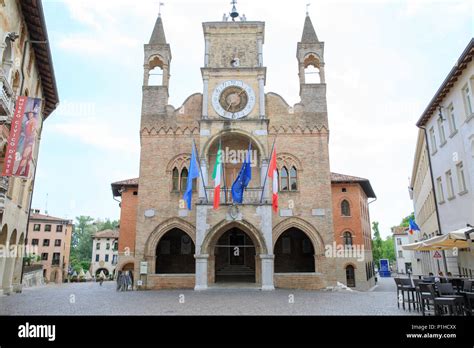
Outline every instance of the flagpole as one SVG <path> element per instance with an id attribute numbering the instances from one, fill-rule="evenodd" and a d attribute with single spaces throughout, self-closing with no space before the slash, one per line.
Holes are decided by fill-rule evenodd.
<path id="1" fill-rule="evenodd" d="M 269 162 L 268 162 L 266 175 L 265 177 L 263 186 L 261 196 L 260 203 L 262 203 L 264 194 L 264 192 L 267 180 L 269 171 L 269 169 L 271 158 L 273 154 L 274 149 L 277 136 L 276 135 L 273 143 L 272 148 L 270 155 Z"/>
<path id="2" fill-rule="evenodd" d="M 199 156 L 199 151 L 198 153 L 197 148 L 193 137 L 193 145 L 196 155 L 199 169 L 201 176 L 202 183 L 204 190 L 206 201 L 206 203 L 210 203 L 209 202 L 207 194 L 207 191 L 205 183 L 204 178 L 202 171 L 201 164 Z"/>
<path id="3" fill-rule="evenodd" d="M 223 160 L 221 161 L 222 169 L 222 174 L 223 180 L 224 196 L 224 200 L 225 200 L 224 204 L 226 204 L 228 203 L 227 196 L 226 177 L 225 172 L 225 161 Z M 221 160 L 222 158 L 222 133 L 220 136 L 219 142 L 219 146 L 221 153 Z"/>

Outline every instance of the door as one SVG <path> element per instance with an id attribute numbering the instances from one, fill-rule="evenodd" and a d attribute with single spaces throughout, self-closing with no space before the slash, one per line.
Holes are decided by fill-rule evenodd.
<path id="1" fill-rule="evenodd" d="M 229 259 L 231 265 L 244 265 L 245 259 L 245 247 L 244 249 L 245 235 L 242 233 L 234 232 L 229 235 L 229 245 L 231 246 L 229 249 Z"/>
<path id="2" fill-rule="evenodd" d="M 355 275 L 354 268 L 352 265 L 348 265 L 346 268 L 346 278 L 347 286 L 350 287 L 355 287 Z"/>

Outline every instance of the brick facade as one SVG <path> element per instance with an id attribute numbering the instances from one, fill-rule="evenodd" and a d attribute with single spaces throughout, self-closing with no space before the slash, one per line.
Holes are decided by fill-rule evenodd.
<path id="1" fill-rule="evenodd" d="M 334 200 L 332 191 L 328 144 L 329 136 L 324 69 L 323 43 L 317 40 L 311 22 L 307 16 L 302 41 L 298 45 L 301 102 L 292 106 L 276 93 L 266 93 L 264 89 L 267 70 L 263 65 L 264 22 L 203 22 L 205 42 L 205 66 L 201 69 L 203 78 L 203 93 L 191 95 L 178 109 L 168 104 L 169 67 L 171 63 L 170 47 L 165 38 L 162 20 L 158 18 L 149 44 L 145 45 L 145 70 L 142 108 L 140 178 L 133 181 L 113 184 L 114 195 L 122 196 L 121 237 L 120 245 L 130 244 L 135 236 L 134 261 L 137 287 L 149 289 L 176 287 L 194 287 L 197 291 L 214 286 L 219 272 L 237 277 L 240 272 L 254 272 L 255 282 L 263 291 L 281 287 L 317 289 L 335 285 L 341 278 L 336 269 L 342 261 L 325 255 L 325 247 L 337 241 L 333 221 Z M 242 205 L 234 206 L 224 191 L 219 210 L 212 210 L 214 181 L 211 177 L 219 144 L 233 150 L 246 150 L 250 142 L 257 155 L 256 166 L 252 168 L 252 177 Z M 178 242 L 166 241 L 166 233 L 179 229 L 193 241 L 195 249 L 195 274 L 181 275 L 156 274 L 155 264 L 157 255 L 179 249 Z M 224 81 L 236 81 L 250 86 L 255 95 L 255 106 L 240 119 L 221 117 L 215 107 L 218 100 L 211 99 L 214 92 Z M 301 259 L 310 256 L 314 259 L 313 271 L 302 274 L 295 272 L 274 274 L 274 248 L 279 238 L 286 238 L 284 252 Z M 192 210 L 186 210 L 183 199 L 183 189 L 172 177 L 189 166 L 192 143 L 196 144 L 201 171 L 192 200 Z M 280 187 L 278 212 L 273 214 L 271 204 L 271 179 L 265 179 L 273 143 L 277 150 L 278 169 L 282 176 Z M 227 252 L 235 245 L 230 238 L 237 238 L 240 232 L 247 235 L 253 249 L 245 249 L 254 254 L 244 257 L 229 254 L 227 266 L 215 262 L 218 253 Z M 308 60 L 320 69 L 321 84 L 306 84 L 303 76 Z M 157 61 L 163 70 L 163 83 L 159 86 L 150 86 L 146 74 L 155 66 Z M 242 164 L 226 163 L 224 165 L 224 182 L 228 187 L 232 184 Z M 367 197 L 356 183 L 350 190 L 356 205 L 367 203 Z M 361 217 L 351 228 L 357 241 L 363 241 Z M 295 244 L 286 233 L 294 228 L 304 234 L 304 239 Z M 291 187 L 284 192 L 284 172 L 295 171 Z M 131 182 L 139 186 L 138 197 L 130 196 Z M 370 283 L 364 276 L 355 287 L 368 288 Z M 146 274 L 140 274 L 140 263 L 146 263 Z M 136 205 L 136 229 L 132 218 Z M 231 64 L 237 57 L 240 64 L 236 67 Z M 229 245 L 220 245 L 229 238 Z M 232 237 L 231 231 L 238 231 L 236 236 Z"/>

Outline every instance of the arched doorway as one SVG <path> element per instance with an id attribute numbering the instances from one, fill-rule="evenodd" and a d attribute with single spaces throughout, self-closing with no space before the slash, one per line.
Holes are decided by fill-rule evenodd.
<path id="1" fill-rule="evenodd" d="M 106 277 L 110 274 L 109 273 L 108 269 L 104 268 L 100 268 L 96 270 L 95 274 L 96 278 L 100 276 L 101 272 L 103 272 Z"/>
<path id="2" fill-rule="evenodd" d="M 313 244 L 309 237 L 304 232 L 297 228 L 290 228 L 281 234 L 276 243 L 274 250 L 275 260 L 274 265 L 275 269 L 275 273 L 292 273 L 315 272 L 315 260 L 314 255 L 315 253 Z"/>
<path id="3" fill-rule="evenodd" d="M 356 286 L 355 279 L 355 270 L 353 265 L 347 265 L 346 268 L 346 285 L 349 287 L 354 287 Z"/>
<path id="4" fill-rule="evenodd" d="M 4 272 L 3 276 L 2 285 L 4 292 L 5 293 L 10 293 L 11 290 L 14 271 L 15 259 L 15 257 L 6 257 L 5 260 Z M 17 241 L 17 230 L 15 229 L 12 233 L 9 240 L 8 246 L 8 250 L 11 251 L 12 247 L 16 247 Z"/>
<path id="5" fill-rule="evenodd" d="M 163 235 L 156 247 L 156 257 L 155 274 L 190 274 L 195 273 L 195 260 L 194 256 L 195 252 L 195 246 L 193 241 L 189 235 L 180 229 L 174 228 Z"/>
<path id="6" fill-rule="evenodd" d="M 256 250 L 252 240 L 245 232 L 238 228 L 232 228 L 222 235 L 218 240 L 214 248 L 215 264 L 215 282 L 243 282 L 256 283 L 256 264 L 255 260 L 256 254 Z"/>

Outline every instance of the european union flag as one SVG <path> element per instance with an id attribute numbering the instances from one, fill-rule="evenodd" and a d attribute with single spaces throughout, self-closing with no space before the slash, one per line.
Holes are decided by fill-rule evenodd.
<path id="1" fill-rule="evenodd" d="M 411 218 L 409 221 L 409 233 L 412 234 L 413 234 L 414 231 L 416 231 L 420 232 L 420 229 L 416 223 Z"/>
<path id="2" fill-rule="evenodd" d="M 191 205 L 192 200 L 193 180 L 199 177 L 199 166 L 197 162 L 195 149 L 194 142 L 193 144 L 192 153 L 189 171 L 187 182 L 186 190 L 183 197 L 187 204 L 188 210 L 192 210 Z"/>
<path id="3" fill-rule="evenodd" d="M 249 149 L 247 153 L 246 158 L 238 175 L 235 181 L 232 186 L 231 193 L 232 191 L 232 198 L 235 203 L 242 204 L 243 200 L 243 195 L 245 188 L 247 188 L 252 176 L 251 165 L 250 154 L 251 156 L 251 144 L 249 144 Z"/>

